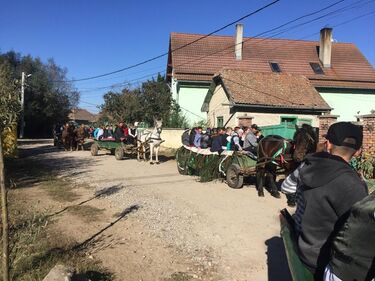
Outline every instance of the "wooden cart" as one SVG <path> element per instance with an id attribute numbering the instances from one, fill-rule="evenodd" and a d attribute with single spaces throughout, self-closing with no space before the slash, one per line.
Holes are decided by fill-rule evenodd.
<path id="1" fill-rule="evenodd" d="M 180 174 L 187 175 L 194 175 L 199 176 L 201 181 L 208 181 L 220 178 L 225 178 L 229 187 L 238 189 L 243 187 L 244 177 L 251 176 L 256 174 L 256 165 L 257 161 L 245 153 L 229 151 L 225 151 L 220 155 L 217 153 L 211 153 L 207 150 L 192 148 L 186 146 L 182 146 L 177 150 L 176 155 L 177 168 Z"/>

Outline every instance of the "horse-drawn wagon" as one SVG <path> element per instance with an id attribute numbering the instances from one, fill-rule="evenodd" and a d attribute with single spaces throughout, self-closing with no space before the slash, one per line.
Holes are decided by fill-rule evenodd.
<path id="1" fill-rule="evenodd" d="M 154 130 L 148 130 L 143 127 L 139 126 L 137 130 L 137 135 L 133 142 L 129 144 L 129 139 L 123 138 L 125 139 L 117 140 L 113 138 L 107 139 L 95 140 L 91 147 L 91 155 L 97 157 L 99 150 L 103 150 L 110 151 L 114 155 L 117 160 L 122 160 L 125 156 L 132 157 L 136 157 L 139 162 L 142 158 L 146 162 L 146 153 L 150 152 L 150 164 L 159 164 L 158 153 L 160 145 L 163 141 L 160 137 L 162 130 L 162 120 L 154 119 Z M 156 162 L 153 161 L 153 154 L 155 154 Z"/>
<path id="2" fill-rule="evenodd" d="M 137 155 L 138 149 L 136 145 L 132 144 L 127 144 L 122 141 L 116 141 L 114 139 L 110 140 L 95 140 L 93 144 L 91 146 L 91 155 L 93 156 L 97 156 L 99 151 L 99 150 L 103 150 L 108 151 L 113 155 L 115 155 L 116 160 L 122 160 L 126 155 L 130 157 L 135 157 L 133 156 Z"/>
<path id="3" fill-rule="evenodd" d="M 242 188 L 244 179 L 247 176 L 255 175 L 257 160 L 239 151 L 223 151 L 220 155 L 215 152 L 211 152 L 207 149 L 201 149 L 185 146 L 181 146 L 176 153 L 176 160 L 179 173 L 185 175 L 198 175 L 201 182 L 209 181 L 214 179 L 225 178 L 228 184 L 232 188 Z"/>
<path id="4" fill-rule="evenodd" d="M 317 141 L 316 133 L 310 125 L 304 125 L 300 128 L 295 128 L 295 132 L 292 140 L 284 138 L 280 136 L 268 135 L 259 142 L 257 158 L 245 151 L 223 151 L 220 155 L 216 152 L 212 153 L 207 149 L 202 149 L 186 146 L 185 145 L 179 148 L 176 154 L 177 167 L 180 174 L 187 175 L 194 175 L 199 176 L 201 182 L 222 178 L 226 180 L 229 187 L 238 189 L 243 187 L 244 177 L 256 176 L 258 196 L 264 196 L 263 187 L 267 179 L 269 191 L 273 197 L 281 198 L 276 183 L 276 174 L 281 171 L 285 174 L 297 167 L 298 163 L 303 160 L 306 154 L 316 151 Z"/>

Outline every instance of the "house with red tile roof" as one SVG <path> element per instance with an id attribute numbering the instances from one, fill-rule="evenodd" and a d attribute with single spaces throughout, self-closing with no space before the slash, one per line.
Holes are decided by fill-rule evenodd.
<path id="1" fill-rule="evenodd" d="M 216 86 L 216 82 L 212 80 L 215 74 L 219 78 L 225 77 L 225 73 L 219 73 L 224 69 L 241 70 L 245 72 L 244 76 L 249 77 L 248 72 L 259 73 L 259 78 L 270 79 L 265 73 L 279 75 L 290 74 L 289 79 L 304 76 L 318 93 L 331 110 L 331 114 L 340 115 L 339 120 L 355 121 L 355 116 L 359 114 L 368 114 L 375 106 L 375 70 L 356 46 L 352 43 L 335 42 L 332 38 L 332 29 L 327 28 L 321 29 L 319 41 L 292 40 L 284 39 L 243 37 L 243 25 L 237 24 L 235 36 L 223 36 L 215 35 L 206 37 L 205 35 L 182 33 L 171 33 L 167 70 L 167 78 L 170 83 L 173 96 L 192 123 L 207 118 L 207 112 L 202 112 L 200 108 L 207 110 L 209 105 L 202 106 L 210 87 Z M 280 95 L 277 88 L 272 88 L 270 84 L 265 91 L 258 80 L 259 91 L 263 92 L 261 100 L 269 93 L 269 106 L 275 106 L 272 95 Z M 294 91 L 289 93 L 290 100 L 295 100 L 303 97 L 305 88 L 301 88 L 301 92 Z M 249 92 L 248 105 L 254 100 L 254 93 Z M 315 111 L 314 115 L 324 114 L 324 110 L 320 112 Z M 279 82 L 284 81 L 287 76 L 283 76 Z M 301 82 L 300 78 L 292 80 Z M 245 93 L 241 89 L 241 97 Z M 224 79 L 224 85 L 229 83 Z M 275 82 L 274 87 L 280 85 Z M 247 111 L 251 114 L 248 106 Z M 288 87 L 292 87 L 289 82 Z"/>
<path id="2" fill-rule="evenodd" d="M 253 72 L 244 70 L 232 69 L 223 69 L 213 77 L 213 81 L 202 106 L 202 111 L 207 113 L 208 124 L 213 127 L 229 126 L 233 127 L 238 125 L 249 126 L 254 123 L 262 126 L 273 125 L 286 122 L 296 124 L 307 123 L 317 127 L 319 122 L 318 117 L 322 114 L 331 112 L 331 108 L 324 100 L 309 80 L 309 79 L 302 75 L 286 73 Z"/>
<path id="3" fill-rule="evenodd" d="M 78 123 L 79 124 L 89 124 L 95 122 L 97 119 L 97 115 L 90 112 L 85 109 L 78 108 L 74 108 L 71 112 L 68 117 L 70 121 L 74 121 Z"/>

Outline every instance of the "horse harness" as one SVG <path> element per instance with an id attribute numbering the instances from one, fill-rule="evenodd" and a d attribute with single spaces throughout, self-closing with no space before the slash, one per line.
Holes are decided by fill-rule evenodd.
<path id="1" fill-rule="evenodd" d="M 285 152 L 287 152 L 288 145 L 289 143 L 292 147 L 294 146 L 291 141 L 285 140 L 287 139 L 282 139 L 282 147 L 281 147 L 270 157 L 265 157 L 258 159 L 258 164 L 256 165 L 262 165 L 270 163 L 272 163 L 276 165 L 281 167 L 282 165 L 287 163 L 293 159 L 290 157 L 285 157 L 291 155 Z M 262 151 L 262 155 L 266 155 L 261 145 L 260 144 L 259 147 Z"/>

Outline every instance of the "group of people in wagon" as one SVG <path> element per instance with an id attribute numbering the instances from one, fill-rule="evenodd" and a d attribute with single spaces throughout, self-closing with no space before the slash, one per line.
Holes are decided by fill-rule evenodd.
<path id="1" fill-rule="evenodd" d="M 220 154 L 224 151 L 242 151 L 248 154 L 252 157 L 256 158 L 256 152 L 259 141 L 263 138 L 260 127 L 254 124 L 249 127 L 245 126 L 241 127 L 240 126 L 223 128 L 225 127 L 212 128 L 208 128 L 204 133 L 202 127 L 196 127 L 190 130 L 185 131 L 182 136 L 182 144 L 189 148 L 206 149 L 211 152 Z"/>
<path id="2" fill-rule="evenodd" d="M 127 144 L 136 144 L 136 142 L 138 131 L 138 122 L 135 122 L 132 124 L 127 125 L 127 124 L 121 121 L 115 126 L 115 128 L 111 125 L 101 126 L 97 127 L 92 133 L 92 137 L 97 140 L 117 141 L 121 141 Z"/>
<path id="3" fill-rule="evenodd" d="M 85 139 L 89 138 L 97 140 L 117 141 L 121 141 L 127 144 L 132 144 L 136 145 L 136 141 L 138 132 L 138 122 L 135 122 L 132 124 L 127 125 L 126 123 L 121 121 L 117 125 L 113 126 L 108 124 L 106 125 L 100 125 L 96 127 L 83 124 L 79 125 L 73 122 L 68 122 L 63 125 L 57 125 L 54 127 L 53 134 L 57 145 L 61 144 L 65 150 L 77 150 L 81 149 L 84 150 L 84 145 Z"/>

